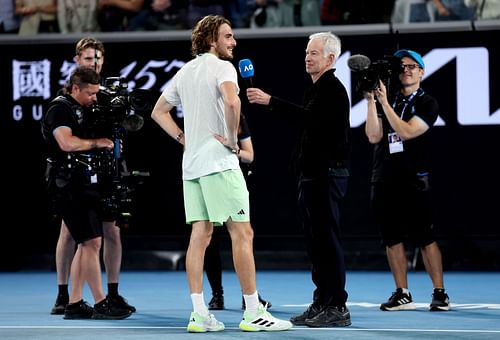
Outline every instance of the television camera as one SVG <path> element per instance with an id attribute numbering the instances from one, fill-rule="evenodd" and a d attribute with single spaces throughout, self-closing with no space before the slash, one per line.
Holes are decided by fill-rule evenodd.
<path id="1" fill-rule="evenodd" d="M 127 225 L 130 215 L 132 197 L 138 184 L 142 184 L 144 177 L 150 176 L 148 172 L 133 171 L 129 172 L 122 156 L 122 141 L 128 132 L 135 132 L 141 129 L 145 123 L 142 115 L 151 113 L 152 105 L 152 96 L 149 90 L 141 89 L 128 90 L 128 85 L 124 78 L 118 77 L 107 77 L 97 95 L 97 103 L 85 114 L 84 123 L 85 129 L 95 136 L 107 137 L 114 141 L 114 151 L 100 150 L 93 155 L 93 159 L 85 162 L 90 176 L 95 175 L 101 178 L 101 200 L 105 214 L 115 217 L 118 225 Z"/>
<path id="2" fill-rule="evenodd" d="M 141 114 L 151 111 L 152 103 L 151 94 L 149 90 L 141 89 L 128 90 L 128 85 L 124 78 L 118 77 L 109 77 L 106 78 L 97 95 L 97 103 L 93 106 L 91 111 L 86 118 L 86 124 L 91 129 L 107 130 L 111 129 L 122 128 L 128 131 L 139 131 L 143 126 L 144 120 Z"/>
<path id="3" fill-rule="evenodd" d="M 348 58 L 347 64 L 351 71 L 353 71 L 356 76 L 357 80 L 355 87 L 356 92 L 362 93 L 375 90 L 379 85 L 379 81 L 382 81 L 387 88 L 389 93 L 393 84 L 399 81 L 398 76 L 403 70 L 400 58 L 392 56 L 385 56 L 381 59 L 373 62 L 366 56 L 360 54 L 356 54 Z"/>

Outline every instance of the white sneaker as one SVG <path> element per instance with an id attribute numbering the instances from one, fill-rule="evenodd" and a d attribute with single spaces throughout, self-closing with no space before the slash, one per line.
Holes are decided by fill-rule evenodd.
<path id="1" fill-rule="evenodd" d="M 257 313 L 253 313 L 245 311 L 243 315 L 243 320 L 239 323 L 239 328 L 244 331 L 256 332 L 257 331 L 282 331 L 290 329 L 293 325 L 290 321 L 278 319 L 274 317 L 268 312 L 266 307 L 261 304 L 260 303 L 258 308 Z"/>
<path id="2" fill-rule="evenodd" d="M 190 316 L 189 325 L 188 323 L 187 330 L 189 332 L 197 333 L 208 332 L 212 332 L 223 331 L 225 328 L 224 324 L 216 319 L 213 314 L 209 314 L 209 315 L 205 317 L 197 313 L 192 312 Z"/>

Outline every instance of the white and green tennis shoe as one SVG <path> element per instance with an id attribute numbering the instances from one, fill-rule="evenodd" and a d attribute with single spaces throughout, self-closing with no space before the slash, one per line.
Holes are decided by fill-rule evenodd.
<path id="1" fill-rule="evenodd" d="M 261 304 L 260 303 L 256 313 L 252 313 L 247 311 L 244 312 L 242 320 L 239 325 L 239 328 L 244 331 L 254 332 L 259 331 L 282 331 L 290 329 L 293 325 L 290 321 L 278 319 L 274 317 L 269 313 L 264 305 Z"/>
<path id="2" fill-rule="evenodd" d="M 223 331 L 225 328 L 224 324 L 216 319 L 212 313 L 207 316 L 203 316 L 197 313 L 192 312 L 190 316 L 189 325 L 188 323 L 187 330 L 188 332 L 195 333 L 212 332 Z"/>

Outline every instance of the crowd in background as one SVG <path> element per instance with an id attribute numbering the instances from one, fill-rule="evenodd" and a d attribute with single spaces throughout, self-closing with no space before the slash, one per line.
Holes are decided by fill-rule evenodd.
<path id="1" fill-rule="evenodd" d="M 0 33 L 11 33 L 25 35 L 41 33 L 104 32 L 173 30 L 191 29 L 198 19 L 208 14 L 218 14 L 223 15 L 230 20 L 234 28 L 286 27 L 352 24 L 422 22 L 453 20 L 467 20 L 500 19 L 500 0 L 383 0 L 379 1 L 357 0 L 0 0 Z"/>

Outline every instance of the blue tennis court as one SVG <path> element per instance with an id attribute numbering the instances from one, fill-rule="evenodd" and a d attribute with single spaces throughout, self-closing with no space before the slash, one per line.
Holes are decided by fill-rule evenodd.
<path id="1" fill-rule="evenodd" d="M 409 274 L 410 289 L 417 306 L 417 311 L 385 312 L 379 310 L 379 304 L 386 301 L 394 288 L 390 272 L 366 272 L 352 271 L 347 273 L 348 304 L 351 314 L 352 326 L 345 328 L 319 328 L 295 327 L 287 332 L 269 333 L 247 333 L 239 330 L 238 325 L 242 316 L 241 305 L 241 293 L 236 275 L 230 271 L 224 271 L 223 276 L 226 304 L 226 311 L 215 311 L 215 316 L 227 326 L 225 331 L 216 333 L 190 334 L 185 331 L 191 309 L 191 305 L 184 271 L 158 271 L 136 272 L 127 271 L 121 274 L 120 292 L 138 309 L 130 318 L 118 321 L 96 320 L 65 320 L 60 316 L 49 314 L 56 295 L 56 276 L 54 272 L 28 272 L 0 273 L 0 339 L 74 339 L 181 339 L 197 337 L 207 339 L 233 338 L 260 339 L 277 338 L 304 339 L 418 339 L 422 337 L 436 339 L 500 339 L 500 272 L 445 272 L 445 282 L 453 309 L 448 312 L 431 312 L 427 310 L 431 299 L 432 288 L 426 272 L 413 272 Z M 259 292 L 274 305 L 270 310 L 277 317 L 286 318 L 302 312 L 310 302 L 313 286 L 308 271 L 260 271 L 257 276 Z M 85 297 L 92 304 L 90 292 L 86 290 Z M 207 303 L 210 298 L 209 287 L 205 292 Z"/>

